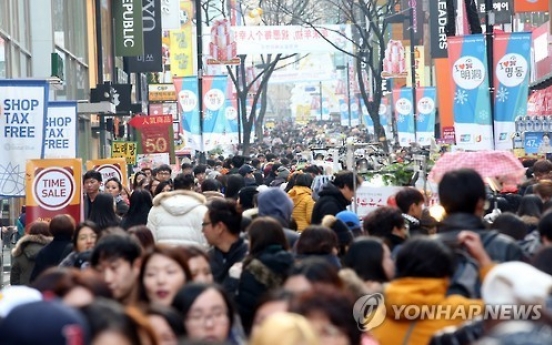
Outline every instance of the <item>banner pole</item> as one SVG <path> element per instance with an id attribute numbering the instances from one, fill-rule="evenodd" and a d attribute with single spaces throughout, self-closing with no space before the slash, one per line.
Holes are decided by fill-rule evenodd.
<path id="1" fill-rule="evenodd" d="M 493 140 L 492 138 L 493 148 L 494 150 L 495 146 L 495 141 L 494 137 L 495 133 L 495 125 L 494 121 L 495 117 L 494 111 L 495 107 L 494 102 L 494 51 L 493 47 L 494 43 L 493 35 L 495 20 L 495 15 L 493 7 L 493 0 L 485 0 L 485 24 L 486 28 L 485 33 L 486 44 L 488 77 L 490 101 L 491 124 Z"/>

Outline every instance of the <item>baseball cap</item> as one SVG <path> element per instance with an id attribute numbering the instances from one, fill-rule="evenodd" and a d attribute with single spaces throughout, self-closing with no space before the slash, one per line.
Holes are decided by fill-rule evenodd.
<path id="1" fill-rule="evenodd" d="M 239 168 L 238 172 L 243 176 L 244 176 L 249 173 L 253 173 L 254 171 L 253 167 L 250 165 L 246 164 Z"/>
<path id="2" fill-rule="evenodd" d="M 342 211 L 336 214 L 336 218 L 340 220 L 344 223 L 350 228 L 348 229 L 360 228 L 361 226 L 358 216 L 353 212 L 351 211 Z"/>
<path id="3" fill-rule="evenodd" d="M 89 327 L 83 316 L 77 310 L 65 305 L 58 301 L 53 300 L 51 301 L 41 301 L 29 303 L 14 308 L 0 324 L 0 345 L 33 345 L 37 344 L 60 345 L 84 345 L 89 343 Z"/>
<path id="4" fill-rule="evenodd" d="M 10 286 L 6 287 L 0 291 L 0 318 L 4 318 L 15 308 L 21 305 L 42 300 L 42 294 L 38 290 L 25 286 Z"/>

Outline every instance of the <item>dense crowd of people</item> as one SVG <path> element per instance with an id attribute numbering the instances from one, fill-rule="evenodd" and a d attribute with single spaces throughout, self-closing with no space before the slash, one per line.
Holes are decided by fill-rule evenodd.
<path id="1" fill-rule="evenodd" d="M 177 174 L 167 164 L 135 173 L 129 189 L 114 178 L 103 182 L 101 173 L 89 171 L 83 175 L 83 212 L 85 220 L 78 224 L 69 214 L 58 214 L 49 222 L 23 223 L 24 233 L 12 250 L 11 285 L 0 292 L 0 344 L 111 344 L 166 345 L 203 343 L 224 344 L 281 345 L 327 344 L 332 345 L 407 344 L 549 344 L 552 318 L 548 303 L 552 289 L 552 211 L 552 162 L 545 160 L 527 162 L 527 180 L 521 185 L 498 196 L 500 211 L 489 218 L 489 192 L 482 177 L 472 170 L 462 169 L 446 173 L 438 185 L 439 201 L 446 214 L 442 220 L 431 217 L 424 194 L 413 187 L 404 187 L 389 202 L 361 219 L 348 208 L 363 177 L 346 170 L 338 172 L 327 182 L 316 184 L 323 172 L 315 161 L 303 162 L 289 146 L 279 152 L 258 152 L 251 156 L 209 157 L 204 165 L 185 160 Z M 489 317 L 481 308 L 488 306 L 540 306 L 523 317 L 516 315 Z M 470 308 L 477 312 L 466 314 L 413 315 L 404 313 L 404 307 Z M 373 309 L 358 303 L 368 296 L 382 296 Z"/>

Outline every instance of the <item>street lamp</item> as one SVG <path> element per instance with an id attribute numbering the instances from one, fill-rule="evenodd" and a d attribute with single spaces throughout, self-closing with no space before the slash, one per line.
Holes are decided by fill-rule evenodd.
<path id="1" fill-rule="evenodd" d="M 415 8 L 411 7 L 407 9 L 387 17 L 384 19 L 384 23 L 403 23 L 408 20 L 410 26 L 409 29 L 410 53 L 410 62 L 412 94 L 413 107 L 414 121 L 414 134 L 415 142 L 417 142 L 416 133 L 417 126 L 416 119 L 417 106 L 416 91 L 415 59 L 415 40 L 414 35 L 415 31 L 414 22 L 414 9 Z"/>

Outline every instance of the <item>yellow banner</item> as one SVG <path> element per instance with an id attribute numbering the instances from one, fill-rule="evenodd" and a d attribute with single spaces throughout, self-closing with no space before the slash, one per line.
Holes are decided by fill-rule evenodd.
<path id="1" fill-rule="evenodd" d="M 171 58 L 170 68 L 172 77 L 185 77 L 194 75 L 193 67 L 194 55 L 193 38 L 191 18 L 193 18 L 193 3 L 189 1 L 181 1 L 180 5 L 183 16 L 186 20 L 182 22 L 181 30 L 170 30 L 170 60 Z"/>
<path id="2" fill-rule="evenodd" d="M 309 121 L 311 113 L 311 109 L 310 105 L 297 105 L 296 110 L 296 117 L 295 122 L 299 124 L 305 124 Z"/>
<path id="3" fill-rule="evenodd" d="M 115 178 L 119 179 L 124 186 L 128 187 L 128 183 L 127 164 L 125 158 L 112 158 L 110 159 L 106 159 L 90 160 L 86 162 L 86 166 L 87 170 L 94 170 L 100 172 L 102 176 L 102 188 L 103 186 L 103 182 L 107 181 L 110 178 Z"/>
<path id="4" fill-rule="evenodd" d="M 425 55 L 424 46 L 415 46 L 414 50 L 415 60 L 414 59 L 415 65 L 416 87 L 422 87 L 426 86 L 425 73 Z M 411 62 L 410 46 L 405 46 L 405 58 L 406 66 L 408 74 L 406 82 L 407 87 L 411 87 L 411 65 L 410 60 Z"/>
<path id="5" fill-rule="evenodd" d="M 111 158 L 121 158 L 125 159 L 127 164 L 132 165 L 136 163 L 137 146 L 137 142 L 125 141 L 113 141 L 111 147 Z"/>
<path id="6" fill-rule="evenodd" d="M 80 222 L 81 218 L 81 211 L 82 161 L 79 159 L 44 159 L 40 160 L 28 160 L 26 166 L 26 185 L 27 225 L 35 221 L 44 221 L 48 222 L 55 216 L 61 214 L 69 214 L 74 218 L 76 222 Z"/>

